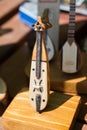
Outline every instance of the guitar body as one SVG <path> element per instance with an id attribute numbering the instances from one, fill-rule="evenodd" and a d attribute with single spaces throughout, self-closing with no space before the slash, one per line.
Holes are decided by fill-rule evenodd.
<path id="1" fill-rule="evenodd" d="M 59 70 L 60 68 L 63 72 L 73 74 L 71 73 L 75 73 L 81 70 L 82 66 L 82 56 L 80 48 L 79 48 L 75 42 L 74 42 L 70 45 L 67 40 L 66 42 L 60 51 L 59 50 L 58 64 Z"/>
<path id="2" fill-rule="evenodd" d="M 48 55 L 48 60 L 51 61 L 53 59 L 55 51 L 54 53 L 54 47 L 52 41 L 48 35 L 49 34 L 45 34 L 47 35 L 45 41 L 47 51 Z"/>
<path id="3" fill-rule="evenodd" d="M 59 58 L 58 60 L 59 68 L 61 68 L 63 72 L 68 73 L 75 73 L 79 71 L 81 69 L 82 65 L 82 58 L 80 49 L 76 43 L 75 40 L 75 35 L 74 37 L 75 33 L 75 9 L 76 5 L 75 7 L 76 1 L 74 0 L 70 0 L 70 8 L 69 19 L 68 34 L 67 40 L 66 42 L 63 46 L 60 52 L 59 53 Z"/>
<path id="4" fill-rule="evenodd" d="M 68 42 L 68 40 L 64 45 L 62 49 L 62 61 L 61 59 L 62 63 L 62 71 L 66 73 L 75 73 L 80 70 L 81 66 L 82 62 L 81 64 L 81 56 L 80 51 L 77 46 L 75 42 L 74 42 L 70 45 Z"/>
<path id="5" fill-rule="evenodd" d="M 45 44 L 43 38 L 42 40 L 42 46 L 41 61 L 41 68 L 40 66 L 41 70 L 41 74 L 39 75 L 41 75 L 39 79 L 36 77 L 36 44 L 35 44 L 32 56 L 31 68 L 30 79 L 30 83 L 29 94 L 30 98 L 29 98 L 31 106 L 37 111 L 39 112 L 43 110 L 47 105 L 49 92 L 50 87 L 49 72 L 49 67 L 47 54 Z"/>
<path id="6" fill-rule="evenodd" d="M 77 71 L 77 47 L 75 43 L 72 43 L 72 45 L 69 45 L 69 43 L 67 41 L 63 47 L 62 60 L 62 68 L 63 72 L 74 73 Z"/>

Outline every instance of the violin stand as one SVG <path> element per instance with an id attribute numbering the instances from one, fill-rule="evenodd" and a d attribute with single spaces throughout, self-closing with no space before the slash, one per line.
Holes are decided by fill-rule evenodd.
<path id="1" fill-rule="evenodd" d="M 29 101 L 29 94 L 28 90 L 23 90 L 15 96 L 15 97 L 11 103 L 6 110 L 2 117 L 2 119 L 3 127 L 7 130 L 42 130 L 71 130 L 75 121 L 75 119 L 78 113 L 80 101 L 80 96 L 75 96 L 67 95 L 52 91 L 50 92 L 50 96 L 49 101 L 47 107 L 42 113 L 38 113 L 34 111 L 32 107 L 30 106 Z"/>

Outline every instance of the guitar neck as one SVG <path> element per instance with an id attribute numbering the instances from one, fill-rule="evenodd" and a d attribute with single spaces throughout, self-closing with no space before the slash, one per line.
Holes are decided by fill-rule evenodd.
<path id="1" fill-rule="evenodd" d="M 75 9 L 76 3 L 75 5 L 76 0 L 70 0 L 70 7 L 69 20 L 68 33 L 68 40 L 69 44 L 72 44 L 73 40 L 74 42 L 75 29 Z"/>
<path id="2" fill-rule="evenodd" d="M 41 45 L 42 41 L 42 31 L 36 31 L 36 42 L 37 40 L 36 45 L 36 76 L 38 80 L 41 76 L 41 55 L 42 51 L 41 53 L 42 49 L 42 43 Z"/>

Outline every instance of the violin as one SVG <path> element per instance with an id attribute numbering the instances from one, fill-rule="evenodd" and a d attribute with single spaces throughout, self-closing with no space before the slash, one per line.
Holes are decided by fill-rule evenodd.
<path id="1" fill-rule="evenodd" d="M 49 94 L 50 86 L 49 69 L 48 57 L 46 48 L 44 38 L 44 31 L 53 26 L 49 23 L 49 21 L 48 20 L 44 21 L 43 20 L 41 16 L 38 16 L 38 18 L 37 23 L 33 25 L 33 27 L 36 32 L 36 40 L 32 54 L 31 68 L 30 75 L 29 93 L 29 98 L 31 106 L 38 112 L 40 112 L 47 106 Z"/>

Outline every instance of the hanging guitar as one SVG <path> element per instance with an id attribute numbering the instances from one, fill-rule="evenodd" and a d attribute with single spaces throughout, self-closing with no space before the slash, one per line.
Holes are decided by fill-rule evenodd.
<path id="1" fill-rule="evenodd" d="M 36 41 L 33 52 L 32 57 L 31 67 L 30 78 L 29 94 L 29 98 L 31 106 L 38 112 L 40 112 L 46 107 L 48 100 L 49 91 L 50 87 L 49 74 L 49 69 L 48 58 L 46 49 L 44 41 L 44 31 L 52 26 L 49 22 L 49 21 L 45 23 L 45 21 L 43 24 L 42 19 L 39 15 L 37 23 L 33 25 L 34 29 L 36 32 Z"/>
<path id="2" fill-rule="evenodd" d="M 70 7 L 69 20 L 68 33 L 68 37 L 66 42 L 63 46 L 59 53 L 59 59 L 58 63 L 60 68 L 61 68 L 63 72 L 68 73 L 75 73 L 79 71 L 81 69 L 82 65 L 82 57 L 81 52 L 79 47 L 75 41 L 74 34 L 75 36 L 75 4 L 76 0 L 70 0 Z"/>

